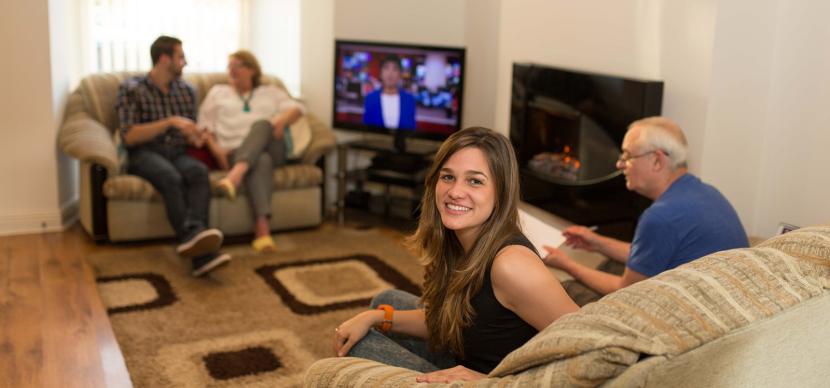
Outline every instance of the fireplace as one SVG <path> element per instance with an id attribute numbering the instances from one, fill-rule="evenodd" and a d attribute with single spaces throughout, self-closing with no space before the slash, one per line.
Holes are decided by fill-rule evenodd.
<path id="1" fill-rule="evenodd" d="M 650 201 L 625 189 L 625 179 L 615 167 L 623 137 L 630 122 L 643 117 L 659 115 L 662 101 L 662 82 L 635 80 L 611 76 L 546 67 L 530 64 L 514 64 L 511 109 L 510 138 L 516 150 L 521 170 L 522 200 L 577 224 L 597 226 L 601 233 L 629 241 L 633 235 L 637 219 Z"/>

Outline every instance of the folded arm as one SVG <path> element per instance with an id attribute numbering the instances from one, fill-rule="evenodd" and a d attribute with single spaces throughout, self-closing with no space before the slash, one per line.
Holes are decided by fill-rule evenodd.
<path id="1" fill-rule="evenodd" d="M 351 348 L 368 333 L 369 329 L 374 326 L 378 326 L 383 322 L 385 312 L 381 310 L 369 310 L 361 313 L 346 321 L 339 325 L 335 331 L 335 341 L 334 348 L 335 354 L 339 357 L 346 356 Z M 414 310 L 400 310 L 394 311 L 393 315 L 391 331 L 397 333 L 425 339 L 427 336 L 427 330 L 424 312 L 420 309 Z"/>

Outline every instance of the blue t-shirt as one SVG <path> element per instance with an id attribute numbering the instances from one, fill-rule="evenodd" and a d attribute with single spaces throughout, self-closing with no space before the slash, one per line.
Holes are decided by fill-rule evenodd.
<path id="1" fill-rule="evenodd" d="M 692 174 L 687 173 L 679 178 L 648 208 L 644 212 L 638 221 L 627 264 L 630 269 L 650 277 L 714 252 L 748 246 L 748 239 L 736 212 L 729 202 L 716 188 L 703 182 Z"/>

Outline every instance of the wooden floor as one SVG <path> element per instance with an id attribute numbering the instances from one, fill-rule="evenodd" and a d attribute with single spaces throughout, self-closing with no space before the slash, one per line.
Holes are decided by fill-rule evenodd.
<path id="1" fill-rule="evenodd" d="M 84 259 L 88 253 L 119 248 L 106 245 L 96 246 L 77 225 L 64 232 L 4 237 L 0 237 L 0 387 L 132 387 L 129 375 L 103 306 L 98 296 L 93 274 Z"/>
<path id="2" fill-rule="evenodd" d="M 43 387 L 132 387 L 127 369 L 104 308 L 97 293 L 93 272 L 85 260 L 86 256 L 93 253 L 124 250 L 136 245 L 167 243 L 158 241 L 126 244 L 94 244 L 78 224 L 63 232 L 0 237 L 0 388 Z M 347 221 L 345 227 L 362 228 L 382 225 L 408 233 L 414 230 L 415 224 L 412 220 L 397 220 L 370 214 L 363 211 L 347 209 Z M 241 240 L 249 241 L 249 236 Z"/>

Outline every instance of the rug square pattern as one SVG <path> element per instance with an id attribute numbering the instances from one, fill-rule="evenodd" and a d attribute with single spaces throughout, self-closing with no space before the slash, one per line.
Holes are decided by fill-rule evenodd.
<path id="1" fill-rule="evenodd" d="M 167 380 L 177 387 L 281 387 L 301 385 L 304 369 L 316 359 L 308 352 L 296 333 L 285 330 L 273 330 L 259 331 L 166 346 L 160 349 L 155 360 L 158 369 L 163 370 Z M 280 362 L 277 368 L 258 371 L 245 371 L 250 373 L 236 373 L 226 371 L 224 376 L 220 376 L 223 372 L 218 370 L 220 366 L 211 366 L 209 360 L 231 353 L 241 353 L 253 356 L 269 355 Z M 258 362 L 252 356 L 243 363 L 237 363 L 243 367 Z"/>
<path id="2" fill-rule="evenodd" d="M 156 243 L 113 248 L 90 256 L 88 260 L 95 271 L 102 300 L 108 308 L 111 323 L 135 387 L 221 387 L 300 386 L 303 372 L 314 360 L 332 356 L 334 327 L 367 308 L 370 298 L 385 288 L 400 288 L 418 294 L 423 272 L 422 264 L 402 247 L 402 234 L 390 230 L 378 229 L 358 231 L 326 224 L 317 229 L 276 234 L 280 250 L 271 254 L 256 254 L 247 243 L 222 248 L 233 255 L 232 263 L 202 279 L 189 276 L 189 262 L 178 257 L 171 246 Z"/>
<path id="3" fill-rule="evenodd" d="M 415 294 L 419 293 L 418 287 L 405 276 L 376 257 L 368 255 L 352 255 L 341 257 L 327 258 L 259 267 L 256 271 L 263 279 L 295 314 L 309 315 L 329 311 L 368 305 L 372 297 L 385 289 L 396 288 Z"/>

